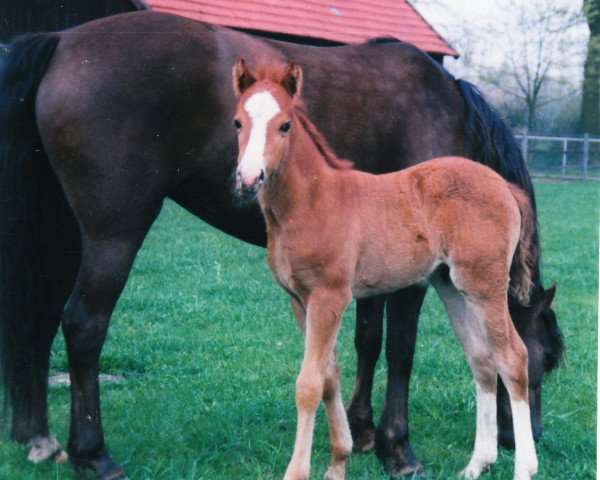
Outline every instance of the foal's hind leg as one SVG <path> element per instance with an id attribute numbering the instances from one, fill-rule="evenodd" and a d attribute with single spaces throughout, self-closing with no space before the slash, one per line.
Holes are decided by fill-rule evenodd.
<path id="1" fill-rule="evenodd" d="M 324 478 L 328 480 L 336 480 L 345 478 L 346 463 L 352 446 L 352 440 L 346 414 L 342 400 L 335 346 L 325 373 L 324 387 L 322 396 L 326 409 L 329 427 L 331 458 L 329 467 Z M 291 306 L 295 317 L 304 335 L 306 336 L 306 310 L 301 301 L 290 295 Z"/>
<path id="2" fill-rule="evenodd" d="M 487 298 L 484 302 L 478 301 L 473 303 L 473 309 L 483 321 L 497 370 L 509 393 L 514 426 L 515 442 L 515 465 L 514 476 L 515 480 L 530 480 L 537 472 L 538 464 L 532 432 L 530 411 L 528 399 L 528 354 L 525 346 L 515 329 L 509 313 L 505 293 L 495 298 Z"/>
<path id="3" fill-rule="evenodd" d="M 533 436 L 529 401 L 528 396 L 528 355 L 526 347 L 516 331 L 510 318 L 506 304 L 505 303 L 506 335 L 506 343 L 495 349 L 496 360 L 498 367 L 499 374 L 508 391 L 510 399 L 515 443 L 515 480 L 529 480 L 537 473 L 538 463 Z"/>
<path id="4" fill-rule="evenodd" d="M 465 297 L 453 286 L 438 280 L 436 287 L 445 304 L 455 329 L 461 341 L 478 385 L 477 418 L 477 433 L 474 452 L 469 464 L 463 473 L 468 478 L 477 478 L 486 467 L 495 461 L 497 448 L 496 401 L 496 380 L 498 373 L 508 389 L 515 425 L 515 480 L 530 480 L 537 471 L 537 461 L 530 421 L 528 394 L 527 350 L 515 329 L 508 310 L 506 291 L 493 294 L 478 295 L 476 287 L 471 289 L 464 285 L 463 291 L 472 292 Z"/>
<path id="5" fill-rule="evenodd" d="M 292 480 L 308 479 L 310 468 L 310 460 L 315 414 L 321 398 L 325 401 L 330 431 L 331 461 L 324 478 L 328 480 L 344 480 L 346 464 L 352 449 L 352 439 L 341 397 L 337 362 L 335 352 L 335 343 L 342 313 L 350 298 L 350 292 L 320 291 L 311 295 L 306 313 L 298 300 L 292 298 L 292 309 L 306 337 L 305 352 L 301 370 L 296 383 L 296 400 L 298 412 L 297 431 L 293 455 L 285 475 L 285 480 Z"/>
<path id="6" fill-rule="evenodd" d="M 468 465 L 460 474 L 468 479 L 478 478 L 486 469 L 496 461 L 497 455 L 496 391 L 496 384 L 497 372 L 492 353 L 488 345 L 487 335 L 479 320 L 460 292 L 450 283 L 439 278 L 432 282 L 444 304 L 453 327 L 461 343 L 476 382 L 477 404 L 476 436 L 474 450 Z"/>

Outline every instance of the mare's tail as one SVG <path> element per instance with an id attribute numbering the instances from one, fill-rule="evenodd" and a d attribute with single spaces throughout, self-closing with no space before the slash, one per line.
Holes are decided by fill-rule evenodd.
<path id="1" fill-rule="evenodd" d="M 510 282 L 510 286 L 511 292 L 522 305 L 528 305 L 533 284 L 532 279 L 534 270 L 539 262 L 539 248 L 535 241 L 535 233 L 536 229 L 535 214 L 529 199 L 524 191 L 513 184 L 508 183 L 509 188 L 518 205 L 521 218 L 521 225 L 519 239 L 514 255 L 511 267 Z"/>
<path id="2" fill-rule="evenodd" d="M 40 361 L 37 346 L 42 335 L 39 323 L 44 314 L 48 285 L 52 280 L 47 273 L 47 243 L 45 226 L 48 222 L 48 209 L 53 208 L 48 191 L 54 192 L 58 185 L 42 147 L 36 123 L 35 102 L 38 88 L 58 44 L 59 37 L 51 34 L 36 34 L 18 38 L 4 48 L 0 56 L 0 378 L 4 386 L 4 406 L 10 403 L 14 410 L 26 410 L 28 405 L 40 400 L 28 398 L 35 391 L 39 391 L 33 383 L 42 381 L 35 378 Z"/>

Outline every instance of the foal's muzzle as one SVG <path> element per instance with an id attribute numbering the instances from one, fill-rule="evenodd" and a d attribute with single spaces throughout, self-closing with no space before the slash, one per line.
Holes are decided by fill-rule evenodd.
<path id="1" fill-rule="evenodd" d="M 242 175 L 241 171 L 238 169 L 236 173 L 236 192 L 241 198 L 251 200 L 257 195 L 265 180 L 265 176 L 264 169 L 260 171 L 259 175 L 251 178 L 248 178 Z"/>

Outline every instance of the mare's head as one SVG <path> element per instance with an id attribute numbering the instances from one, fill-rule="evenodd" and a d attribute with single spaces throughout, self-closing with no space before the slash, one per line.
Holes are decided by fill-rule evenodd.
<path id="1" fill-rule="evenodd" d="M 286 66 L 264 67 L 255 75 L 249 69 L 244 60 L 240 59 L 233 68 L 233 84 L 235 93 L 239 97 L 234 122 L 238 135 L 238 143 L 239 149 L 236 174 L 236 192 L 243 198 L 254 198 L 269 175 L 276 167 L 286 150 L 294 112 L 295 101 L 299 96 L 302 84 L 302 69 L 293 59 Z"/>

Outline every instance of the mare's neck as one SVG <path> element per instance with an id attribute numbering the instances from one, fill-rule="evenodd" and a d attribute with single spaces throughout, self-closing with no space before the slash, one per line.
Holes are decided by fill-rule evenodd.
<path id="1" fill-rule="evenodd" d="M 274 171 L 270 173 L 265 188 L 259 197 L 267 222 L 281 224 L 304 213 L 325 201 L 331 203 L 331 194 L 338 189 L 332 188 L 334 183 L 339 180 L 339 171 L 331 167 L 305 128 L 299 118 L 294 118 L 293 125 L 287 150 Z M 323 199 L 328 194 L 327 200 Z"/>

